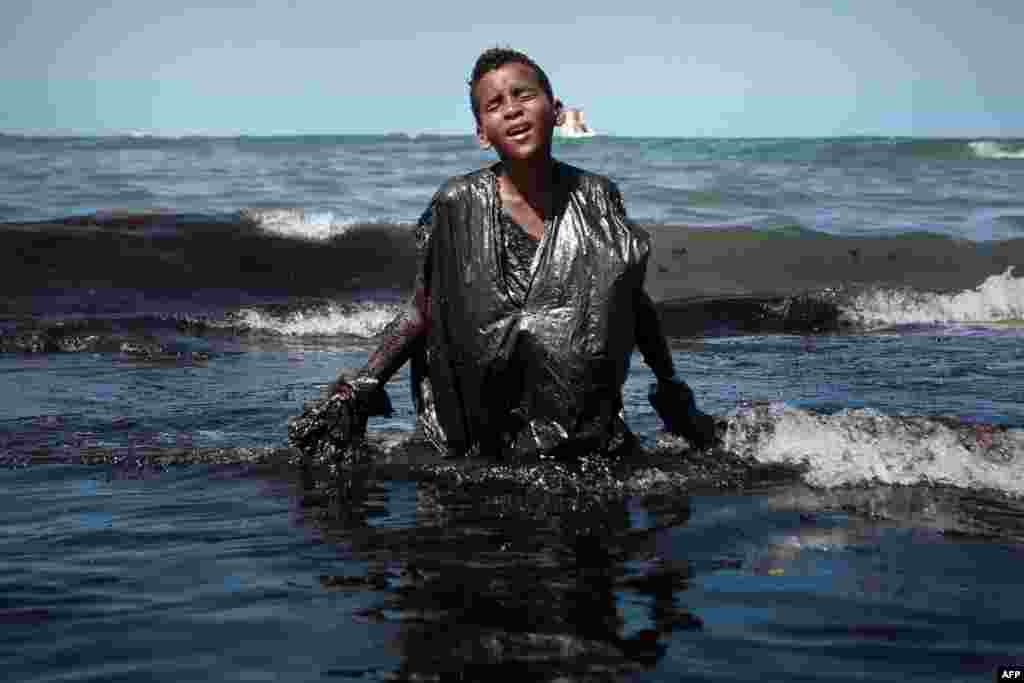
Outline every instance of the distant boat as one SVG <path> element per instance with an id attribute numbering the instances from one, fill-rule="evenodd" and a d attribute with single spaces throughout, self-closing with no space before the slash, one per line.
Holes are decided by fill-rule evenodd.
<path id="1" fill-rule="evenodd" d="M 562 124 L 555 127 L 554 131 L 556 138 L 563 138 L 572 139 L 593 137 L 597 134 L 588 126 L 585 120 L 583 110 L 576 108 L 567 108 L 563 110 L 564 117 Z"/>

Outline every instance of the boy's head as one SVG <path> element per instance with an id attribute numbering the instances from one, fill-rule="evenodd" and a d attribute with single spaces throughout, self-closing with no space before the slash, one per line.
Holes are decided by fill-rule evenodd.
<path id="1" fill-rule="evenodd" d="M 485 75 L 508 64 L 515 63 L 524 65 L 532 69 L 540 86 L 550 100 L 554 101 L 553 91 L 549 80 L 543 69 L 524 53 L 508 48 L 494 47 L 484 51 L 478 58 L 474 66 L 468 83 L 471 108 L 477 123 L 480 123 L 480 107 L 476 92 L 476 87 Z"/>
<path id="2" fill-rule="evenodd" d="M 562 114 L 562 103 L 554 98 L 550 82 L 542 69 L 525 54 L 506 48 L 495 47 L 482 53 L 474 66 L 469 84 L 471 105 L 477 124 L 477 133 L 481 146 L 494 148 L 503 160 L 550 157 L 552 133 Z"/>

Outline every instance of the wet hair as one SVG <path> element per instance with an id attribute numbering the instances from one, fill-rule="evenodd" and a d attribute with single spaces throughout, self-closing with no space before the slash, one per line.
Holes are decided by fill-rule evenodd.
<path id="1" fill-rule="evenodd" d="M 548 78 L 544 71 L 529 57 L 524 53 L 505 47 L 496 46 L 485 50 L 477 59 L 468 82 L 469 88 L 470 105 L 477 123 L 479 123 L 479 106 L 475 94 L 475 87 L 484 76 L 492 71 L 511 63 L 517 63 L 525 65 L 533 69 L 542 88 L 550 100 L 554 100 L 553 91 Z"/>

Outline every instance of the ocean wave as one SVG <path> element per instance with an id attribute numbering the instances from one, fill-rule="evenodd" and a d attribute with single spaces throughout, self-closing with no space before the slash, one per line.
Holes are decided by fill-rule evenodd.
<path id="1" fill-rule="evenodd" d="M 331 297 L 345 291 L 410 288 L 416 263 L 416 246 L 408 226 L 354 223 L 340 227 L 335 223 L 304 220 L 301 213 L 286 211 L 272 227 L 241 218 L 147 212 L 99 214 L 37 224 L 12 224 L 0 227 L 0 267 L 7 275 L 1 292 L 6 296 L 24 295 L 32 298 L 34 312 L 88 311 L 115 308 L 123 312 L 139 311 L 134 299 L 190 299 L 196 307 L 213 298 L 218 302 L 233 299 L 240 302 L 255 297 Z M 137 294 L 105 301 L 103 294 L 113 290 Z M 0 299 L 0 311 L 6 302 Z"/>
<path id="2" fill-rule="evenodd" d="M 308 211 L 296 208 L 262 209 L 247 209 L 239 210 L 239 217 L 244 221 L 254 224 L 264 231 L 285 237 L 324 242 L 343 235 L 357 225 L 363 225 L 374 222 L 369 219 L 350 216 L 340 216 L 332 211 Z"/>
<path id="3" fill-rule="evenodd" d="M 854 326 L 868 328 L 884 326 L 915 324 L 968 323 L 984 323 L 1024 320 L 1024 279 L 1013 277 L 1014 266 L 1010 266 L 1003 273 L 990 276 L 975 288 L 950 294 L 917 291 L 909 289 L 875 288 L 862 292 L 840 306 L 840 317 Z"/>
<path id="4" fill-rule="evenodd" d="M 709 481 L 742 488 L 754 482 L 769 486 L 798 482 L 823 495 L 862 492 L 868 505 L 875 496 L 872 492 L 892 492 L 915 487 L 926 508 L 929 497 L 951 490 L 973 495 L 994 505 L 1024 501 L 1024 427 L 965 422 L 949 417 L 892 415 L 866 408 L 846 409 L 830 414 L 815 413 L 780 402 L 740 404 L 723 416 L 724 430 L 722 447 L 709 456 L 692 451 L 685 439 L 660 432 L 654 445 L 632 470 L 616 473 L 596 467 L 594 476 L 581 478 L 578 483 L 599 483 L 609 476 L 612 490 L 647 493 L 665 489 L 699 488 Z M 77 448 L 54 442 L 54 426 L 37 417 L 7 422 L 7 428 L 27 437 L 0 458 L 0 465 L 65 462 L 114 463 L 144 459 L 153 465 L 294 461 L 298 453 L 280 447 L 247 448 L 224 443 L 223 447 L 173 447 L 165 437 L 152 443 L 119 446 L 99 433 Z M 411 433 L 370 430 L 366 456 L 381 463 L 435 465 L 448 472 L 459 471 L 467 484 L 477 475 L 551 488 L 569 471 L 554 463 L 516 467 L 481 468 L 482 462 L 442 462 Z M 175 439 L 187 443 L 218 445 L 210 433 Z M 1019 510 L 1009 530 L 1020 534 Z M 956 530 L 956 519 L 943 526 Z M 864 513 L 878 513 L 869 506 Z"/>
<path id="5" fill-rule="evenodd" d="M 369 338 L 379 334 L 401 309 L 401 304 L 375 302 L 341 303 L 332 302 L 294 310 L 278 311 L 255 308 L 243 308 L 230 315 L 226 324 L 245 329 L 252 329 L 292 336 L 327 336 L 348 335 L 365 338 Z"/>
<path id="6" fill-rule="evenodd" d="M 759 462 L 803 467 L 803 481 L 812 486 L 830 489 L 849 486 L 938 484 L 967 489 L 998 491 L 1018 497 L 1024 496 L 1024 429 L 965 423 L 945 418 L 894 416 L 870 409 L 846 409 L 830 415 L 816 414 L 781 403 L 740 405 L 727 416 L 728 427 L 724 440 L 724 449 L 741 456 L 751 457 Z"/>
<path id="7" fill-rule="evenodd" d="M 878 137 L 861 137 L 805 138 L 672 139 L 651 140 L 647 143 L 661 153 L 710 160 L 747 160 L 757 162 L 826 162 L 832 164 L 855 164 L 887 165 L 891 160 L 906 159 L 931 160 L 965 160 L 975 158 L 1003 159 L 1021 158 L 1024 153 L 1024 141 L 1017 139 L 922 138 L 893 136 Z"/>
<path id="8" fill-rule="evenodd" d="M 715 147 L 715 154 L 725 153 L 736 158 L 748 158 L 759 161 L 780 160 L 793 161 L 804 160 L 827 161 L 835 163 L 859 162 L 877 164 L 884 164 L 893 159 L 946 160 L 965 160 L 974 158 L 993 159 L 1024 159 L 1024 143 L 1019 140 L 978 140 L 947 138 L 871 137 L 854 138 L 757 140 L 718 143 Z"/>
<path id="9" fill-rule="evenodd" d="M 871 138 L 844 140 L 829 140 L 821 141 L 823 150 L 828 150 L 827 154 L 837 159 L 858 159 L 882 162 L 889 157 L 902 157 L 925 160 L 965 160 L 974 158 L 993 159 L 1015 159 L 1024 158 L 1024 145 L 1018 140 L 977 140 L 946 138 Z"/>
<path id="10" fill-rule="evenodd" d="M 1024 278 L 1013 277 L 1014 267 L 1008 267 L 1003 273 L 990 276 L 976 288 L 947 294 L 898 288 L 874 287 L 856 293 L 830 289 L 788 296 L 710 297 L 657 304 L 665 333 L 671 337 L 726 334 L 809 333 L 849 330 L 867 330 L 912 325 L 972 324 L 1000 325 L 1024 320 Z M 297 301 L 286 306 L 244 307 L 228 315 L 225 324 L 234 328 L 265 331 L 290 336 L 326 336 L 347 335 L 368 338 L 378 335 L 405 305 L 395 301 L 393 291 L 389 301 Z"/>
<path id="11" fill-rule="evenodd" d="M 983 140 L 970 142 L 968 145 L 974 155 L 980 158 L 991 159 L 1024 159 L 1024 144 L 1015 144 L 993 141 Z"/>
<path id="12" fill-rule="evenodd" d="M 6 274 L 0 314 L 47 317 L 133 315 L 156 313 L 204 314 L 269 302 L 290 302 L 287 317 L 258 308 L 241 322 L 250 327 L 292 335 L 371 334 L 374 314 L 346 308 L 351 302 L 372 299 L 383 306 L 409 294 L 419 257 L 409 224 L 362 223 L 290 209 L 256 209 L 232 214 L 207 215 L 152 211 L 108 211 L 48 223 L 0 225 L 0 269 Z M 699 229 L 682 226 L 648 226 L 656 244 L 645 287 L 659 305 L 669 336 L 724 333 L 809 332 L 910 324 L 1010 321 L 1024 319 L 1024 280 L 1013 277 L 1013 266 L 1022 266 L 1024 239 L 980 243 L 951 240 L 926 233 L 874 238 L 839 238 L 789 225 L 758 229 L 740 228 Z M 320 302 L 337 301 L 339 308 L 327 311 Z"/>

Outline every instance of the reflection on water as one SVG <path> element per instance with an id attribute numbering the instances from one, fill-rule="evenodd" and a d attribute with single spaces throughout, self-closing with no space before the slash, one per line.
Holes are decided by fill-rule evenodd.
<path id="1" fill-rule="evenodd" d="M 1020 550 L 1017 545 L 955 543 L 934 530 L 832 511 L 807 503 L 801 486 L 785 485 L 753 495 L 688 495 L 681 491 L 616 494 L 606 489 L 579 489 L 572 495 L 502 478 L 446 478 L 381 464 L 350 469 L 322 479 L 305 470 L 299 495 L 303 524 L 342 552 L 348 572 L 318 576 L 323 591 L 367 596 L 349 615 L 353 622 L 391 628 L 399 660 L 395 667 L 362 672 L 386 680 L 481 680 L 510 674 L 517 680 L 661 680 L 665 675 L 734 680 L 738 672 L 766 674 L 765 680 L 789 680 L 809 662 L 835 675 L 895 681 L 927 660 L 943 662 L 951 677 L 988 672 L 1012 649 L 1008 628 L 1024 625 L 1004 601 L 1019 591 L 999 563 Z M 893 659 L 874 657 L 884 643 Z M 735 660 L 741 650 L 758 668 Z"/>
<path id="2" fill-rule="evenodd" d="M 715 493 L 664 489 L 620 495 L 608 489 L 551 492 L 500 478 L 452 479 L 394 464 L 348 469 L 339 477 L 269 464 L 142 468 L 125 463 L 100 466 L 59 465 L 0 471 L 0 513 L 8 533 L 0 536 L 0 644 L 9 659 L 5 672 L 9 680 L 180 681 L 219 680 L 483 680 L 509 672 L 518 680 L 873 680 L 983 680 L 1020 649 L 1020 542 L 955 538 L 902 517 L 896 524 L 836 510 L 834 506 L 872 502 L 875 510 L 913 513 L 927 497 L 848 491 L 833 500 L 799 493 L 801 485 Z M 933 497 L 941 511 L 958 507 Z"/>
<path id="3" fill-rule="evenodd" d="M 663 530 L 685 525 L 690 514 L 688 497 L 650 497 L 639 506 L 623 497 L 598 496 L 567 499 L 509 485 L 464 485 L 453 488 L 440 481 L 406 481 L 366 468 L 341 474 L 325 487 L 308 475 L 303 503 L 309 524 L 368 564 L 363 576 L 320 576 L 321 585 L 327 590 L 373 590 L 379 593 L 377 602 L 353 615 L 357 619 L 398 623 L 402 661 L 397 672 L 401 680 L 429 680 L 460 675 L 464 681 L 511 674 L 521 680 L 549 680 L 567 676 L 575 680 L 591 680 L 654 667 L 666 652 L 666 640 L 673 631 L 701 628 L 701 620 L 686 609 L 685 594 L 692 573 L 688 563 L 658 556 L 656 539 Z"/>

